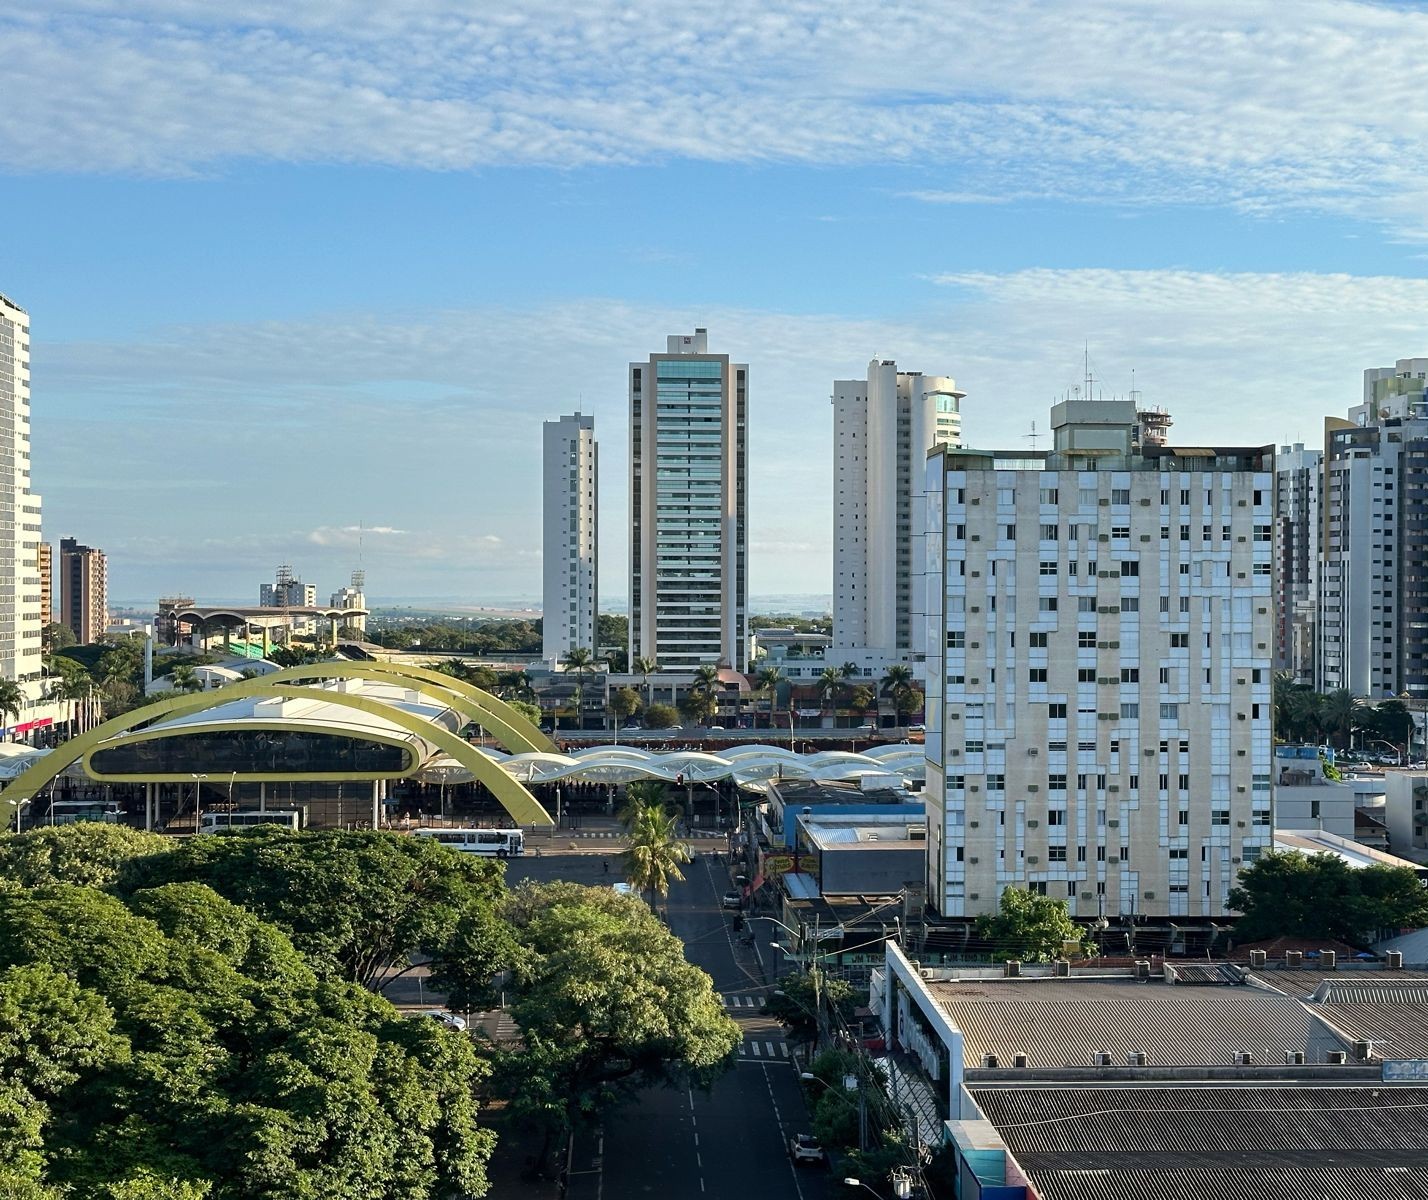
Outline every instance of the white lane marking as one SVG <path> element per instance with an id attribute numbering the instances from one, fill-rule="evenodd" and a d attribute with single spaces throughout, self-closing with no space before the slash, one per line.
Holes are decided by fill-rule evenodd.
<path id="1" fill-rule="evenodd" d="M 789 1053 L 787 1042 L 781 1042 L 779 1045 L 780 1053 L 783 1058 L 789 1058 Z"/>
<path id="2" fill-rule="evenodd" d="M 767 1056 L 771 1058 L 775 1056 L 774 1048 L 772 1042 L 766 1042 L 764 1044 Z"/>
<path id="3" fill-rule="evenodd" d="M 764 1075 L 776 1121 L 779 1128 L 781 1143 L 785 1150 L 785 1155 L 799 1200 L 803 1200 L 803 1194 L 797 1168 L 791 1156 L 787 1154 L 789 1136 L 782 1120 L 766 1066 L 764 1066 Z"/>
<path id="4" fill-rule="evenodd" d="M 755 1057 L 759 1057 L 760 1055 L 759 1043 L 755 1041 L 748 1043 L 752 1053 Z"/>

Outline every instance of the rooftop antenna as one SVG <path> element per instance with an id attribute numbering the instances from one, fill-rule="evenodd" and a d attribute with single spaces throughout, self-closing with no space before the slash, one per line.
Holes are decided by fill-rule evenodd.
<path id="1" fill-rule="evenodd" d="M 1131 371 L 1132 378 L 1129 399 L 1138 406 L 1140 400 L 1141 394 L 1137 387 L 1136 380 L 1136 371 L 1133 367 Z"/>
<path id="2" fill-rule="evenodd" d="M 1088 341 L 1084 343 L 1083 352 L 1084 398 L 1090 400 L 1097 399 L 1094 390 L 1095 378 L 1089 363 L 1089 345 Z"/>
<path id="3" fill-rule="evenodd" d="M 1030 450 L 1034 453 L 1037 449 L 1037 443 L 1040 436 L 1037 431 L 1036 423 L 1034 419 L 1031 423 L 1030 432 L 1023 437 L 1029 442 Z"/>

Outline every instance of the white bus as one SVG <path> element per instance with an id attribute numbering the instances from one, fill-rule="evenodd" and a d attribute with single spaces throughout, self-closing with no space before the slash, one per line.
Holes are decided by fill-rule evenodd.
<path id="1" fill-rule="evenodd" d="M 484 856 L 504 858 L 523 855 L 524 851 L 524 835 L 521 829 L 419 828 L 412 831 L 413 835 L 434 840 L 456 851 Z"/>
<path id="2" fill-rule="evenodd" d="M 266 824 L 278 824 L 297 831 L 302 827 L 302 812 L 298 810 L 267 809 L 263 810 L 247 810 L 203 812 L 200 817 L 199 834 L 211 834 L 221 829 L 236 828 L 246 828 Z"/>
<path id="3" fill-rule="evenodd" d="M 89 821 L 111 824 L 118 824 L 123 816 L 119 804 L 91 798 L 74 800 L 52 800 L 46 823 L 55 825 Z"/>

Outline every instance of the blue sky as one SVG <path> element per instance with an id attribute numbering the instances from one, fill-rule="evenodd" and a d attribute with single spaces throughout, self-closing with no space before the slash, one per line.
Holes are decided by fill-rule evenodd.
<path id="1" fill-rule="evenodd" d="M 109 550 L 113 596 L 135 600 L 178 589 L 215 599 L 247 596 L 279 561 L 331 591 L 362 556 L 372 596 L 499 600 L 539 594 L 539 422 L 579 406 L 595 413 L 602 450 L 602 594 L 625 596 L 625 363 L 697 324 L 753 370 L 752 591 L 825 592 L 831 568 L 831 379 L 861 375 L 873 355 L 959 380 L 970 442 L 1013 446 L 1079 376 L 1084 345 L 1107 392 L 1140 391 L 1172 412 L 1182 440 L 1315 441 L 1323 418 L 1356 402 L 1362 368 L 1428 352 L 1428 106 L 1421 101 L 1428 18 L 1423 5 L 1201 3 L 760 3 L 459 5 L 403 0 L 385 4 L 56 0 L 0 16 L 11 71 L 0 138 L 0 289 L 32 313 L 35 486 L 44 493 L 47 537 L 73 535 Z"/>

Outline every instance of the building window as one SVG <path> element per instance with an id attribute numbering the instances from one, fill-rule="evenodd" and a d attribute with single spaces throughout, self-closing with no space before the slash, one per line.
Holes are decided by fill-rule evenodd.
<path id="1" fill-rule="evenodd" d="M 1053 612 L 1057 611 L 1058 606 L 1056 597 L 1052 596 L 1044 596 L 1038 598 L 1038 612 Z"/>
<path id="2" fill-rule="evenodd" d="M 1028 679 L 1030 683 L 1046 683 L 1048 673 L 1046 668 L 1030 668 L 1028 675 Z"/>
<path id="3" fill-rule="evenodd" d="M 1063 720 L 1067 719 L 1067 705 L 1063 703 L 1053 703 L 1048 705 L 1048 720 Z"/>
<path id="4" fill-rule="evenodd" d="M 1039 562 L 1039 574 L 1042 576 L 1056 576 L 1058 573 L 1058 564 L 1054 561 L 1043 561 Z"/>
<path id="5" fill-rule="evenodd" d="M 1029 644 L 1031 648 L 1046 648 L 1048 645 L 1048 636 L 1046 632 L 1042 631 L 1032 631 L 1029 637 Z"/>
<path id="6" fill-rule="evenodd" d="M 1139 608 L 1138 597 L 1128 596 L 1123 596 L 1120 600 L 1120 612 L 1125 613 L 1138 612 Z"/>

